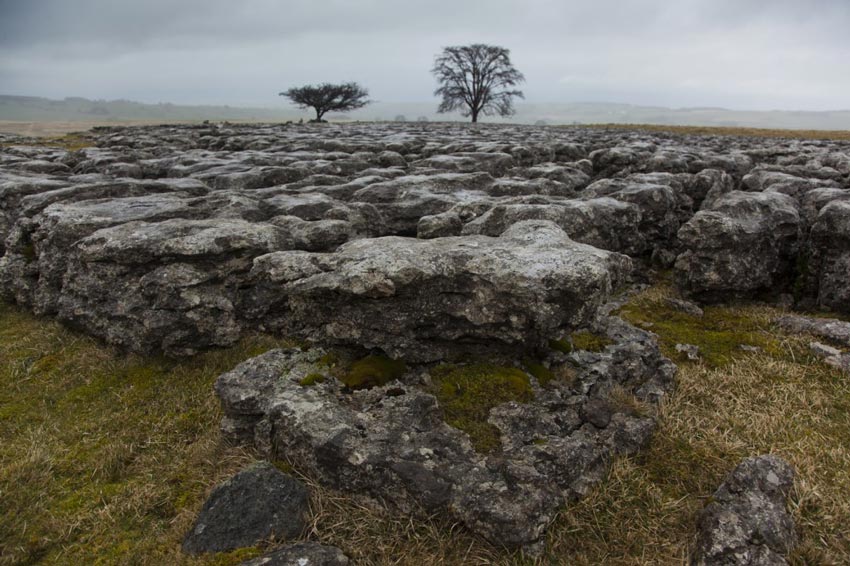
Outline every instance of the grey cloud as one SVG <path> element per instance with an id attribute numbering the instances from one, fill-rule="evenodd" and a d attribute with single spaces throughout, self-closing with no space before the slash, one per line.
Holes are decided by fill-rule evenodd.
<path id="1" fill-rule="evenodd" d="M 555 0 L 202 0 L 126 2 L 115 0 L 0 0 L 0 92 L 62 97 L 72 95 L 188 103 L 281 104 L 275 93 L 292 84 L 330 80 L 357 80 L 369 87 L 374 98 L 386 101 L 428 101 L 434 86 L 428 71 L 433 57 L 443 45 L 483 41 L 510 47 L 515 62 L 529 80 L 524 88 L 528 102 L 612 101 L 679 106 L 711 106 L 818 109 L 849 107 L 850 78 L 845 71 L 850 51 L 850 3 L 846 0 L 598 0 L 594 2 Z"/>

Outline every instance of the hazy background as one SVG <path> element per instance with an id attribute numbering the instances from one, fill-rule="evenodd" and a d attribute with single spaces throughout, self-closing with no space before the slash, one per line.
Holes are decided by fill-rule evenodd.
<path id="1" fill-rule="evenodd" d="M 235 107 L 250 107 L 259 120 L 310 115 L 294 111 L 277 93 L 289 86 L 326 81 L 359 81 L 378 103 L 350 116 L 357 119 L 435 117 L 434 81 L 429 71 L 435 54 L 445 45 L 482 42 L 509 47 L 515 65 L 526 75 L 526 104 L 519 106 L 516 120 L 533 122 L 654 121 L 665 123 L 718 123 L 796 127 L 850 127 L 850 113 L 819 113 L 850 108 L 850 0 L 601 0 L 576 2 L 561 0 L 180 0 L 121 1 L 117 0 L 0 0 L 0 94 L 34 96 L 60 100 L 73 96 L 96 100 L 127 99 L 155 105 L 141 112 L 169 114 L 158 104 L 231 106 L 200 111 L 171 107 L 192 117 L 239 119 Z M 32 100 L 0 99 L 0 119 L 37 119 Z M 118 108 L 102 106 L 102 117 L 122 118 Z M 65 101 L 70 116 L 87 112 Z"/>

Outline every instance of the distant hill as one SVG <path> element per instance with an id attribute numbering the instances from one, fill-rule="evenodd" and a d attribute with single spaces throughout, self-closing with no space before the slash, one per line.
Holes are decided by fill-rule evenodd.
<path id="1" fill-rule="evenodd" d="M 829 130 L 850 130 L 850 110 L 817 112 L 801 111 L 739 111 L 720 108 L 669 108 L 623 104 L 586 102 L 582 103 L 537 104 L 527 103 L 517 104 L 517 114 L 509 119 L 492 119 L 499 122 L 561 124 L 596 124 L 605 123 L 678 125 Z M 280 108 L 250 108 L 227 106 L 194 106 L 165 103 L 149 104 L 125 100 L 93 100 L 77 97 L 54 100 L 39 97 L 0 95 L 0 120 L 35 122 L 63 121 L 98 122 L 138 120 L 166 122 L 204 120 L 259 121 L 275 122 L 311 118 L 312 112 L 298 110 L 281 100 Z M 330 119 L 373 120 L 463 120 L 459 114 L 441 115 L 435 113 L 437 102 L 413 103 L 397 103 L 377 102 L 365 108 L 343 115 L 330 115 Z"/>
<path id="2" fill-rule="evenodd" d="M 224 106 L 196 106 L 176 105 L 168 103 L 148 104 L 125 100 L 93 100 L 77 97 L 69 97 L 62 100 L 53 100 L 39 97 L 0 95 L 0 120 L 21 121 L 93 121 L 160 120 L 164 121 L 205 120 L 244 120 L 275 121 L 296 118 L 300 115 L 294 110 L 287 113 L 285 109 L 243 108 Z"/>

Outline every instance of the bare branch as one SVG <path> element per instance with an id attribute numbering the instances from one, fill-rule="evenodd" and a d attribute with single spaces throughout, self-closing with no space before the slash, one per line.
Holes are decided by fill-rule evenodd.
<path id="1" fill-rule="evenodd" d="M 525 79 L 521 72 L 515 69 L 511 63 L 509 50 L 501 47 L 479 44 L 447 47 L 435 59 L 434 65 L 431 71 L 438 80 L 439 86 L 433 94 L 442 98 L 437 111 L 441 113 L 460 110 L 463 116 L 471 116 L 474 123 L 480 114 L 507 116 L 514 113 L 513 97 L 524 98 L 523 92 L 514 88 Z"/>

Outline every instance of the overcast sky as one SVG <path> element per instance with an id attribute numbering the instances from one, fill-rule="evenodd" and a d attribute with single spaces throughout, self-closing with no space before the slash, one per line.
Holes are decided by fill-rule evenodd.
<path id="1" fill-rule="evenodd" d="M 276 93 L 290 86 L 314 82 L 355 80 L 369 88 L 372 99 L 388 102 L 431 101 L 435 83 L 429 72 L 435 54 L 444 46 L 481 42 L 509 47 L 514 65 L 526 75 L 526 102 L 613 102 L 680 107 L 717 106 L 739 109 L 783 109 L 816 110 L 850 108 L 850 0 L 226 0 L 0 0 L 0 93 L 60 97 L 70 96 L 193 104 L 225 104 L 273 107 L 286 104 Z"/>

